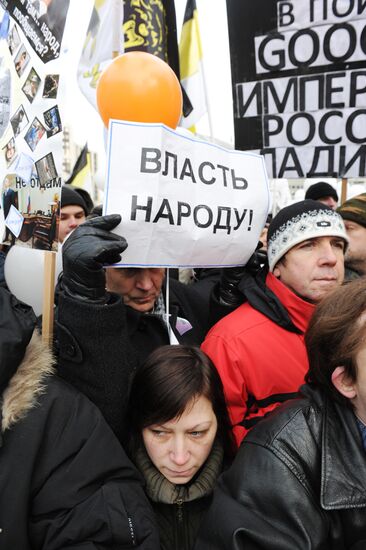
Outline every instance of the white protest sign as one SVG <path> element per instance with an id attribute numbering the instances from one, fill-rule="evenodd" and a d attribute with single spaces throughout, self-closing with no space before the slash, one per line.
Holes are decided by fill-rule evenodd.
<path id="1" fill-rule="evenodd" d="M 21 231 L 23 225 L 24 219 L 22 215 L 15 206 L 11 204 L 10 209 L 5 221 L 6 226 L 11 230 L 14 235 L 18 238 Z"/>
<path id="2" fill-rule="evenodd" d="M 128 247 L 124 253 L 120 266 L 212 267 L 241 265 L 245 264 L 255 249 L 270 207 L 270 195 L 263 157 L 252 153 L 225 149 L 217 145 L 181 134 L 160 124 L 143 124 L 112 120 L 109 127 L 108 165 L 104 209 L 104 214 L 117 213 L 122 214 L 122 222 L 114 231 L 127 239 Z"/>

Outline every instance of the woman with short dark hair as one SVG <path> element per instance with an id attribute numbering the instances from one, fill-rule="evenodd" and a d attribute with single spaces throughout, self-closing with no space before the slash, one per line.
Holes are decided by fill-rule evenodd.
<path id="1" fill-rule="evenodd" d="M 132 458 L 145 479 L 147 495 L 157 516 L 162 550 L 187 549 L 193 548 L 197 532 L 204 514 L 211 501 L 212 492 L 218 476 L 233 456 L 234 448 L 221 380 L 212 362 L 200 349 L 189 346 L 163 346 L 154 351 L 136 373 L 132 381 L 128 407 L 129 430 L 128 441 Z"/>

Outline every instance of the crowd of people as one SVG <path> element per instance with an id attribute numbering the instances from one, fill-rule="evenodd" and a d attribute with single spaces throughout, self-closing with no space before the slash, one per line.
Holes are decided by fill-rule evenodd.
<path id="1" fill-rule="evenodd" d="M 122 221 L 118 214 L 102 216 L 83 191 L 65 185 L 61 198 L 59 240 L 62 244 L 63 268 L 57 287 L 54 346 L 52 352 L 41 342 L 32 308 L 18 301 L 4 286 L 0 286 L 0 384 L 1 405 L 0 467 L 0 547 L 35 550 L 139 548 L 153 550 L 249 550 L 346 550 L 366 547 L 366 372 L 362 363 L 366 358 L 366 192 L 339 204 L 335 188 L 321 181 L 309 188 L 305 199 L 281 209 L 268 223 L 259 246 L 246 266 L 220 270 L 201 270 L 190 284 L 184 284 L 161 268 L 114 268 L 130 243 L 112 231 Z"/>

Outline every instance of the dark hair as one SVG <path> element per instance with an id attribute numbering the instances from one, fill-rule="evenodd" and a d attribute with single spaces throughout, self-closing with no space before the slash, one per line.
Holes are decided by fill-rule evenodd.
<path id="1" fill-rule="evenodd" d="M 128 446 L 133 455 L 142 441 L 141 433 L 143 429 L 154 424 L 162 424 L 170 420 L 180 417 L 192 399 L 204 396 L 211 402 L 218 424 L 217 437 L 223 445 L 225 457 L 232 458 L 234 451 L 234 444 L 221 379 L 214 365 L 208 356 L 197 347 L 179 345 L 167 346 L 158 347 L 136 371 L 131 383 L 127 409 L 128 427 Z"/>
<path id="2" fill-rule="evenodd" d="M 93 202 L 89 194 L 86 190 L 76 187 L 72 186 L 71 184 L 65 183 L 61 189 L 61 208 L 71 205 L 76 205 L 81 207 L 84 211 L 85 216 L 88 215 L 93 206 Z"/>
<path id="3" fill-rule="evenodd" d="M 311 385 L 318 386 L 339 403 L 350 405 L 350 401 L 339 393 L 332 383 L 331 376 L 337 366 L 343 366 L 347 377 L 352 381 L 356 381 L 357 375 L 356 355 L 365 344 L 366 328 L 365 321 L 361 322 L 360 317 L 366 310 L 366 279 L 362 278 L 344 284 L 334 291 L 318 305 L 308 327 L 305 339 L 309 362 L 309 370 L 306 376 L 306 382 Z"/>

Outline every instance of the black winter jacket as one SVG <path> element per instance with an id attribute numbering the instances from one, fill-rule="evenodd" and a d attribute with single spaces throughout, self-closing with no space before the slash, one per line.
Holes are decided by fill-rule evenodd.
<path id="1" fill-rule="evenodd" d="M 1 308 L 0 329 L 0 381 L 11 371 L 1 396 L 0 477 L 0 548 L 6 550 L 90 550 L 132 548 L 150 550 L 159 549 L 159 542 L 153 513 L 143 491 L 141 477 L 128 459 L 97 408 L 86 398 L 53 374 L 51 354 L 44 347 L 38 334 L 34 333 L 29 343 L 29 334 L 23 335 L 23 329 L 30 329 L 31 323 L 21 324 L 22 311 L 12 319 L 8 318 L 14 309 L 14 303 L 4 313 L 5 305 L 0 299 Z M 20 305 L 26 315 L 26 306 Z"/>
<path id="2" fill-rule="evenodd" d="M 366 549 L 366 455 L 354 414 L 350 409 L 333 402 L 318 391 L 305 386 L 301 389 L 305 398 L 294 400 L 283 405 L 254 428 L 243 441 L 232 466 L 219 480 L 211 508 L 207 514 L 195 550 L 231 549 L 242 550 L 360 550 Z"/>
<path id="3" fill-rule="evenodd" d="M 112 293 L 109 305 L 96 305 L 90 302 L 73 299 L 60 292 L 59 299 L 57 330 L 57 344 L 59 352 L 58 363 L 58 374 L 76 387 L 87 396 L 99 407 L 107 421 L 121 441 L 123 441 L 125 418 L 124 419 L 130 376 L 134 369 L 145 360 L 148 355 L 159 346 L 169 344 L 168 332 L 163 320 L 155 315 L 141 313 L 124 305 L 121 297 Z M 208 294 L 201 295 L 195 285 L 186 285 L 171 279 L 170 284 L 170 303 L 171 325 L 180 344 L 200 345 L 207 331 L 208 301 Z M 181 335 L 175 330 L 177 317 L 184 318 L 190 322 L 192 329 Z"/>

